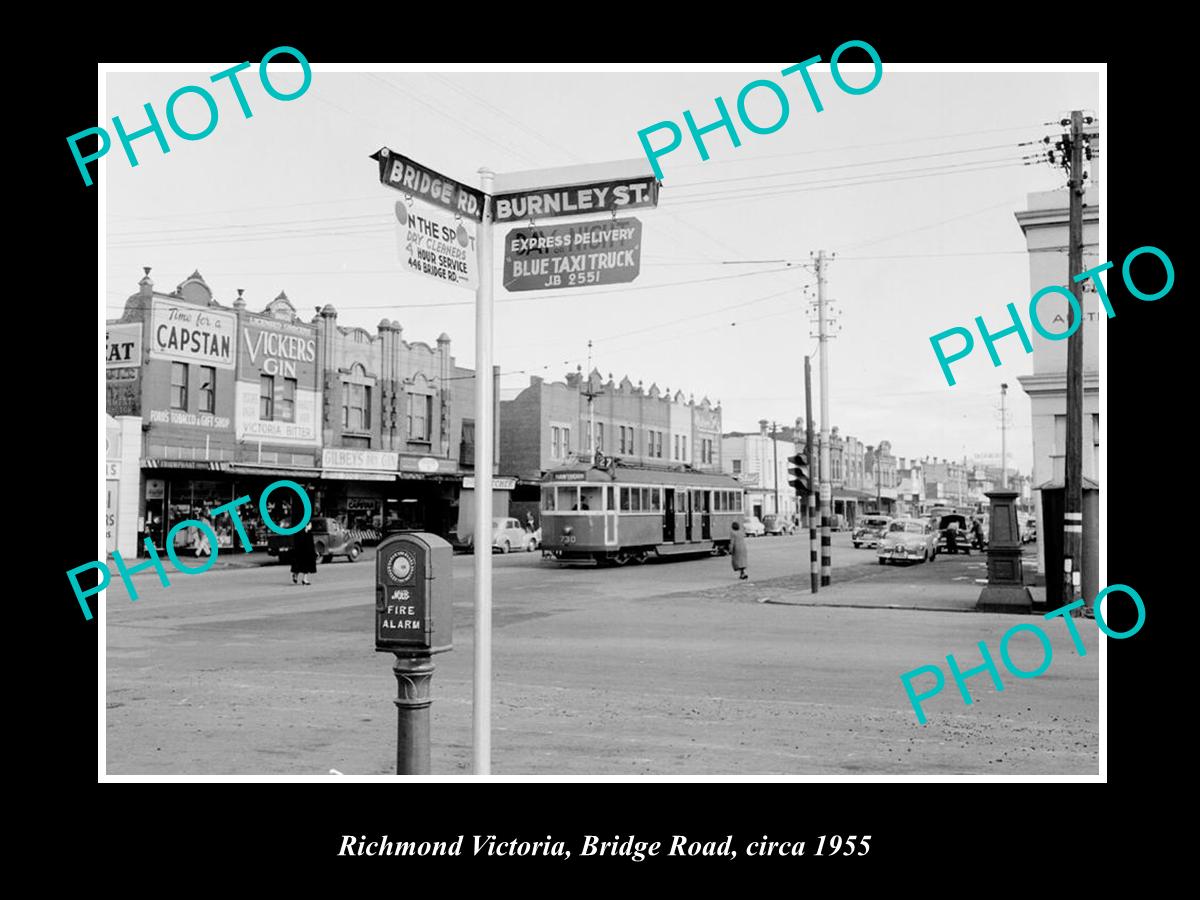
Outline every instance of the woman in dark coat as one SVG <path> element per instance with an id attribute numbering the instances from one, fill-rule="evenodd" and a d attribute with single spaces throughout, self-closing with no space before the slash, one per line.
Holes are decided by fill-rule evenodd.
<path id="1" fill-rule="evenodd" d="M 748 578 L 745 572 L 747 565 L 747 554 L 746 539 L 739 522 L 734 521 L 731 525 L 731 556 L 732 568 L 739 573 L 739 579 L 744 580 Z"/>
<path id="2" fill-rule="evenodd" d="M 300 584 L 310 585 L 308 575 L 316 572 L 316 554 L 312 532 L 312 526 L 310 522 L 303 530 L 294 535 L 291 553 L 291 568 L 293 583 L 297 583 L 297 575 L 301 576 Z"/>

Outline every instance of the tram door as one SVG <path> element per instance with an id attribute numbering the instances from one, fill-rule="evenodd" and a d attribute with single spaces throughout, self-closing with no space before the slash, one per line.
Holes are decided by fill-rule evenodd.
<path id="1" fill-rule="evenodd" d="M 686 540 L 689 542 L 693 541 L 693 516 L 694 512 L 693 499 L 693 491 L 684 491 L 683 496 L 685 500 L 686 509 L 685 520 L 685 530 Z"/>
<path id="2" fill-rule="evenodd" d="M 610 485 L 604 488 L 603 516 L 604 520 L 604 541 L 606 545 L 613 545 L 617 544 L 618 533 L 617 529 L 618 517 L 616 502 L 616 490 L 614 486 Z"/>
<path id="3" fill-rule="evenodd" d="M 664 488 L 663 519 L 663 540 L 667 543 L 673 543 L 675 540 L 676 529 L 675 506 L 675 491 L 671 488 Z"/>
<path id="4" fill-rule="evenodd" d="M 710 504 L 711 492 L 707 491 L 701 491 L 696 494 L 701 510 L 701 539 L 708 540 L 712 538 L 711 527 L 711 514 Z"/>

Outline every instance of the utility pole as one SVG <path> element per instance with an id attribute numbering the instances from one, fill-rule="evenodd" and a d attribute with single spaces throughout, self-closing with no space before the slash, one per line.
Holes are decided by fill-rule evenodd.
<path id="1" fill-rule="evenodd" d="M 821 585 L 826 586 L 831 583 L 830 503 L 832 491 L 830 476 L 829 388 L 828 367 L 828 337 L 826 324 L 825 269 L 824 250 L 818 250 L 815 264 L 818 294 L 818 326 L 820 378 L 820 412 L 821 420 L 819 453 L 820 457 L 819 472 L 821 522 Z"/>
<path id="2" fill-rule="evenodd" d="M 778 447 L 776 434 L 777 430 L 777 425 L 773 420 L 771 433 L 774 455 L 774 473 L 773 477 L 774 489 L 774 510 L 777 516 L 780 514 L 780 500 L 778 480 L 779 469 L 778 464 Z"/>
<path id="3" fill-rule="evenodd" d="M 591 389 L 590 377 L 590 373 L 592 369 L 592 352 L 593 342 L 589 338 L 588 345 L 588 356 L 586 377 L 588 378 L 588 389 L 586 394 L 588 402 L 589 436 L 588 445 L 589 451 L 594 459 L 597 453 L 598 449 L 595 444 L 594 409 L 594 405 L 593 401 L 594 395 Z"/>
<path id="4" fill-rule="evenodd" d="M 810 489 L 805 499 L 807 508 L 807 520 L 809 529 L 810 551 L 811 590 L 814 594 L 818 592 L 819 575 L 816 518 L 816 497 Z M 805 355 L 805 384 L 806 430 L 805 458 L 811 474 L 813 460 L 812 456 L 813 434 L 811 377 L 810 356 Z"/>
<path id="5" fill-rule="evenodd" d="M 1007 460 L 1006 443 L 1006 428 L 1007 424 L 1006 415 L 1006 395 L 1008 386 L 1007 383 L 1001 383 L 1001 430 L 1002 440 L 1001 463 L 1001 490 L 1007 490 L 1008 485 L 1006 461 Z"/>
<path id="6" fill-rule="evenodd" d="M 1071 603 L 1081 593 L 1082 545 L 1082 449 L 1084 324 L 1081 320 L 1068 339 L 1067 360 L 1064 538 L 1064 603 Z M 1076 110 L 1071 113 L 1067 151 L 1069 155 L 1069 221 L 1067 282 L 1075 299 L 1077 308 L 1082 311 L 1082 286 L 1073 276 L 1083 271 L 1082 259 L 1083 239 L 1082 206 L 1084 191 L 1083 152 L 1083 111 Z M 1091 608 L 1085 598 L 1084 609 L 1091 615 Z M 1074 316 L 1073 308 L 1068 314 Z"/>
<path id="7" fill-rule="evenodd" d="M 476 245 L 479 283 L 476 293 L 476 343 L 475 404 L 477 423 L 474 470 L 476 480 L 474 530 L 474 606 L 472 742 L 473 774 L 489 776 L 491 763 L 492 635 L 492 559 L 490 547 L 493 501 L 492 483 L 495 437 L 493 363 L 493 321 L 494 303 L 492 277 L 493 248 L 491 211 L 485 210 L 478 228 Z M 493 194 L 494 172 L 485 168 L 479 170 L 481 190 L 487 195 Z"/>

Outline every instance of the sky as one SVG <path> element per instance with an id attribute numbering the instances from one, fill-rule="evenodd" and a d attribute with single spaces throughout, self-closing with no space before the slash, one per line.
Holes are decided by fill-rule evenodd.
<path id="1" fill-rule="evenodd" d="M 1014 337 L 1000 344 L 1003 366 L 994 368 L 982 347 L 954 367 L 957 385 L 948 386 L 931 348 L 929 336 L 981 316 L 1003 328 L 1007 302 L 1024 310 L 1033 291 L 1023 235 L 1014 217 L 1029 193 L 1063 188 L 1062 170 L 1021 161 L 1070 109 L 1099 109 L 1096 73 L 888 72 L 868 95 L 843 94 L 826 71 L 810 70 L 824 110 L 816 113 L 796 76 L 782 77 L 780 69 L 679 72 L 330 72 L 314 60 L 313 80 L 304 95 L 286 103 L 267 96 L 251 66 L 241 79 L 253 116 L 245 119 L 227 85 L 214 87 L 219 122 L 206 138 L 186 143 L 167 130 L 171 153 L 163 155 L 151 136 L 133 143 L 140 165 L 129 167 L 117 142 L 102 165 L 107 241 L 104 301 L 108 318 L 118 317 L 147 265 L 159 291 L 169 292 L 196 269 L 227 306 L 242 287 L 250 309 L 258 310 L 284 290 L 304 319 L 332 302 L 343 326 L 375 327 L 383 317 L 401 322 L 406 340 L 432 343 L 446 331 L 459 366 L 474 366 L 474 293 L 405 271 L 396 242 L 394 205 L 403 195 L 380 183 L 372 153 L 384 146 L 474 187 L 481 167 L 507 172 L 643 157 L 637 131 L 669 118 L 685 129 L 682 147 L 660 159 L 664 175 L 658 208 L 631 211 L 643 224 L 641 273 L 628 285 L 509 293 L 499 286 L 504 224 L 496 227 L 495 363 L 501 367 L 501 400 L 515 396 L 534 375 L 557 381 L 589 359 L 602 374 L 721 403 L 725 430 L 756 430 L 760 418 L 787 424 L 804 415 L 803 358 L 812 353 L 815 392 L 819 370 L 810 303 L 817 296 L 812 253 L 834 254 L 825 270 L 835 337 L 829 342 L 830 424 L 870 445 L 887 439 L 898 457 L 1000 454 L 1000 382 L 1008 382 L 1010 464 L 1028 473 L 1032 459 L 1029 401 L 1015 379 L 1033 368 Z M 743 84 L 765 76 L 787 90 L 791 115 L 777 132 L 759 136 L 739 126 L 740 148 L 722 131 L 706 135 L 710 159 L 702 162 L 683 125 L 684 109 L 701 125 L 715 120 L 718 95 L 733 110 Z M 144 102 L 162 114 L 168 96 L 182 85 L 206 83 L 215 66 L 193 72 L 108 72 L 105 121 L 118 114 L 130 131 L 145 124 Z M 202 101 L 191 94 L 176 107 L 181 126 L 199 131 L 207 119 Z M 769 124 L 780 112 L 769 91 L 760 88 L 747 105 L 751 118 Z M 272 81 L 282 93 L 298 88 L 301 76 L 274 68 Z M 845 68 L 847 82 L 865 84 L 870 75 Z"/>

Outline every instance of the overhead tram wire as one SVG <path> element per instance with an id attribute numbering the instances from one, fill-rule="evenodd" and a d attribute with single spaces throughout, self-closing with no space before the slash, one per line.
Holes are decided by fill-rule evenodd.
<path id="1" fill-rule="evenodd" d="M 1007 143 L 980 147 L 888 158 L 827 166 L 788 170 L 729 178 L 707 179 L 671 185 L 671 190 L 676 191 L 703 185 L 741 182 L 766 178 L 800 174 L 807 174 L 844 169 L 911 161 L 1001 149 L 1018 149 L 1022 145 Z"/>
<path id="2" fill-rule="evenodd" d="M 861 149 L 873 149 L 878 147 L 935 141 L 986 134 L 1020 131 L 1038 131 L 1046 127 L 1046 123 L 1023 126 L 1013 126 L 991 129 L 986 129 L 924 137 L 865 143 L 825 148 L 815 148 L 804 150 L 754 156 L 753 161 L 836 152 L 843 152 Z M 737 162 L 745 166 L 746 158 L 739 159 L 711 159 L 703 162 L 677 164 L 675 168 L 690 168 L 704 166 L 708 169 L 715 165 L 721 165 Z"/>
<path id="3" fill-rule="evenodd" d="M 772 199 L 793 194 L 872 185 L 950 175 L 968 174 L 1017 167 L 1024 164 L 1000 163 L 999 164 L 970 169 L 949 169 L 926 173 L 849 182 L 831 183 L 814 182 L 806 186 L 753 194 L 740 194 L 736 192 L 713 197 L 702 197 L 690 198 L 675 203 L 673 207 L 690 206 L 697 204 L 713 204 L 734 201 L 752 201 L 762 199 Z"/>
<path id="4" fill-rule="evenodd" d="M 734 275 L 716 276 L 650 285 L 629 286 L 601 290 L 571 293 L 550 293 L 536 292 L 529 296 L 513 296 L 496 299 L 496 303 L 533 302 L 552 299 L 586 299 L 600 295 L 616 293 L 625 294 L 635 292 L 730 280 L 791 271 L 787 268 L 776 269 L 739 273 Z M 474 300 L 419 304 L 373 304 L 358 306 L 345 306 L 345 310 L 386 309 L 418 309 L 451 306 L 474 305 Z"/>
<path id="5" fill-rule="evenodd" d="M 750 191 L 769 191 L 773 193 L 791 193 L 790 188 L 803 188 L 816 185 L 851 186 L 860 183 L 865 184 L 882 183 L 893 180 L 904 180 L 897 176 L 916 174 L 936 175 L 947 174 L 960 170 L 977 171 L 982 166 L 1021 166 L 1025 164 L 1022 157 L 1002 157 L 998 158 L 924 167 L 920 167 L 860 175 L 849 175 L 826 179 L 783 183 L 775 185 L 761 185 L 753 187 Z M 676 204 L 713 200 L 728 197 L 754 197 L 766 195 L 762 193 L 747 193 L 741 190 L 730 190 L 688 195 L 680 198 Z"/>

